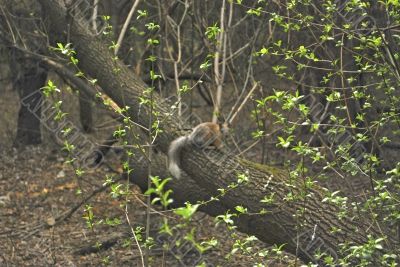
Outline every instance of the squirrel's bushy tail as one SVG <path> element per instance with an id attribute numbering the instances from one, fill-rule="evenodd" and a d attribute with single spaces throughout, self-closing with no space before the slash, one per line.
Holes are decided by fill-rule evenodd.
<path id="1" fill-rule="evenodd" d="M 168 168 L 170 172 L 175 178 L 179 179 L 181 176 L 181 170 L 179 166 L 180 162 L 180 154 L 182 149 L 186 143 L 189 137 L 185 136 L 181 136 L 173 141 L 171 143 L 168 150 L 168 156 L 169 164 Z"/>

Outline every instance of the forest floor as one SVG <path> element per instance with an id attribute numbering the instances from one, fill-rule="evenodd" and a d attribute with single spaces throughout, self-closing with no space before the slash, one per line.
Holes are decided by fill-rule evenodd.
<path id="1" fill-rule="evenodd" d="M 145 225 L 145 198 L 137 187 L 131 185 L 132 194 L 128 197 L 129 203 L 126 210 L 121 199 L 113 199 L 110 195 L 110 189 L 98 190 L 103 186 L 106 176 L 120 176 L 121 168 L 117 160 L 111 156 L 103 166 L 85 173 L 82 178 L 77 178 L 72 168 L 66 164 L 62 153 L 42 147 L 28 148 L 21 152 L 14 149 L 0 152 L 0 266 L 142 266 L 141 255 L 133 240 L 131 230 Z M 228 231 L 224 226 L 216 226 L 213 218 L 203 213 L 198 212 L 190 226 L 196 228 L 196 237 L 198 241 L 208 240 L 213 237 L 219 241 L 219 245 L 202 254 L 198 253 L 190 242 L 180 248 L 174 247 L 175 240 L 158 234 L 158 227 L 164 218 L 168 218 L 170 224 L 179 223 L 178 218 L 171 212 L 161 213 L 153 208 L 152 215 L 152 235 L 156 244 L 150 251 L 150 266 L 195 266 L 205 261 L 208 266 L 253 266 L 255 258 L 267 266 L 290 266 L 289 262 L 293 262 L 293 257 L 284 254 L 268 260 L 252 255 L 257 251 L 266 247 L 262 242 L 254 241 L 253 250 L 246 253 L 240 252 L 234 253 L 228 260 L 225 256 L 229 254 L 235 241 L 231 236 L 232 232 Z M 103 223 L 96 224 L 91 231 L 85 221 L 85 208 L 90 203 L 95 221 L 117 218 L 123 223 L 112 227 Z M 236 231 L 235 235 L 244 242 L 246 237 Z M 169 249 L 162 249 L 162 243 L 169 243 Z M 99 242 L 103 244 L 99 250 L 95 247 Z M 127 219 L 128 217 L 132 228 L 128 226 Z M 76 194 L 79 188 L 83 194 Z"/>

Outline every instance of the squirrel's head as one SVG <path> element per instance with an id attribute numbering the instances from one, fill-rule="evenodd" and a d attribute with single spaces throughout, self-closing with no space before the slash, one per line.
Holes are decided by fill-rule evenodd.
<path id="1" fill-rule="evenodd" d="M 220 130 L 220 131 L 224 136 L 228 135 L 230 130 L 230 126 L 231 126 L 227 119 L 221 113 L 218 117 L 217 123 L 218 123 Z"/>
<path id="2" fill-rule="evenodd" d="M 224 122 L 220 124 L 220 130 L 223 135 L 225 135 L 229 134 L 229 132 L 230 126 L 228 122 Z"/>

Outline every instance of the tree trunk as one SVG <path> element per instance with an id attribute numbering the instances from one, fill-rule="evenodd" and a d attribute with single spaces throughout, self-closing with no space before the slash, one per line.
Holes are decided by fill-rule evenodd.
<path id="1" fill-rule="evenodd" d="M 19 95 L 21 106 L 18 114 L 17 133 L 13 144 L 17 147 L 23 147 L 27 145 L 35 145 L 41 143 L 41 131 L 40 126 L 42 94 L 40 90 L 45 84 L 47 77 L 47 71 L 34 64 L 29 60 L 19 59 L 23 62 L 18 64 L 24 65 L 19 68 L 19 73 L 15 74 L 14 85 L 15 86 Z"/>
<path id="2" fill-rule="evenodd" d="M 93 107 L 92 109 L 93 102 L 91 98 L 85 93 L 81 91 L 79 95 L 80 119 L 81 124 L 83 129 L 86 133 L 90 133 L 93 132 Z"/>
<path id="3" fill-rule="evenodd" d="M 223 153 L 216 151 L 201 151 L 189 145 L 182 152 L 182 168 L 188 175 L 171 184 L 175 194 L 188 197 L 186 183 L 192 183 L 197 185 L 190 197 L 192 201 L 211 195 L 219 195 L 218 188 L 226 189 L 226 193 L 220 197 L 215 206 L 209 205 L 203 210 L 211 215 L 224 214 L 227 210 L 234 211 L 236 206 L 242 206 L 248 209 L 248 214 L 237 215 L 236 220 L 240 226 L 240 230 L 253 235 L 270 244 L 286 244 L 283 248 L 307 261 L 315 260 L 315 253 L 319 251 L 336 259 L 343 256 L 339 244 L 347 243 L 362 245 L 368 241 L 367 235 L 378 236 L 372 220 L 356 220 L 352 218 L 367 217 L 367 215 L 353 217 L 351 213 L 343 217 L 338 216 L 341 207 L 331 203 L 322 201 L 324 197 L 323 190 L 315 184 L 306 189 L 304 181 L 292 180 L 287 171 L 246 161 L 228 153 Z M 149 123 L 149 108 L 139 105 L 139 98 L 147 87 L 138 77 L 119 61 L 114 60 L 106 44 L 96 37 L 90 34 L 86 28 L 75 20 L 69 29 L 70 39 L 77 53 L 79 65 L 83 72 L 98 80 L 99 84 L 112 100 L 122 107 L 129 106 L 129 116 L 137 123 L 146 127 Z M 170 141 L 182 134 L 179 130 L 179 118 L 166 115 L 169 110 L 159 97 L 154 95 L 155 109 L 162 131 L 157 137 L 156 149 L 166 154 Z M 67 32 L 66 11 L 56 0 L 39 0 L 48 15 L 52 31 L 59 35 L 50 38 L 59 40 Z M 246 178 L 233 189 L 229 190 L 230 185 L 237 184 L 239 177 Z M 147 176 L 143 174 L 142 181 L 132 180 L 138 183 L 143 183 Z M 273 198 L 272 202 L 260 202 L 266 198 Z M 346 210 L 353 210 L 349 206 Z"/>

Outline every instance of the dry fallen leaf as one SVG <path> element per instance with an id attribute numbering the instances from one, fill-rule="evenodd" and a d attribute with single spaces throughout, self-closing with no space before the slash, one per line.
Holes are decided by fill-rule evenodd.
<path id="1" fill-rule="evenodd" d="M 0 205 L 5 205 L 11 201 L 10 194 L 6 194 L 8 195 L 0 196 Z"/>
<path id="2" fill-rule="evenodd" d="M 54 226 L 56 222 L 54 217 L 49 217 L 48 219 L 47 217 L 46 223 L 50 226 Z"/>
<path id="3" fill-rule="evenodd" d="M 56 178 L 64 178 L 65 176 L 65 172 L 62 170 L 57 174 Z"/>

